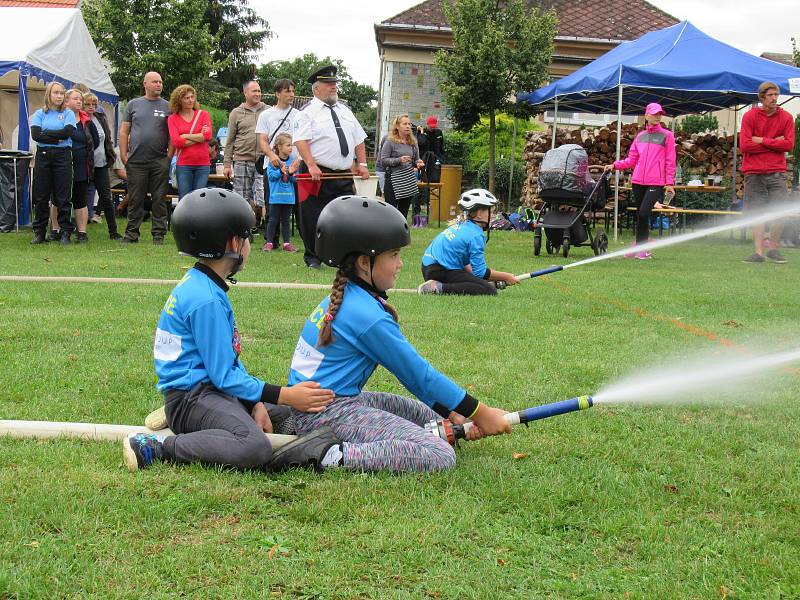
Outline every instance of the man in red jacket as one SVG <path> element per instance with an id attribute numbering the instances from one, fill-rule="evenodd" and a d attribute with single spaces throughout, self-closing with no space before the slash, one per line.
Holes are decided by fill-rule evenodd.
<path id="1" fill-rule="evenodd" d="M 745 186 L 744 196 L 746 212 L 764 211 L 772 203 L 780 203 L 788 199 L 785 153 L 791 150 L 794 144 L 794 125 L 791 115 L 777 105 L 780 92 L 777 84 L 767 81 L 759 85 L 758 94 L 761 105 L 752 108 L 743 116 L 740 138 L 740 146 L 743 156 L 742 168 Z M 767 258 L 776 263 L 786 263 L 785 259 L 776 248 L 783 229 L 783 222 L 778 220 L 770 223 L 770 239 L 772 247 L 764 257 L 765 243 L 765 224 L 753 226 L 755 253 L 743 261 L 762 264 Z"/>

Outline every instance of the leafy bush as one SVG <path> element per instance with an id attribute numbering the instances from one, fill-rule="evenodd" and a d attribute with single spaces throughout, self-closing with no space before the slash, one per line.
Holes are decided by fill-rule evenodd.
<path id="1" fill-rule="evenodd" d="M 716 116 L 710 115 L 688 115 L 680 122 L 680 132 L 685 134 L 700 133 L 708 130 L 715 131 L 717 130 L 719 126 Z"/>
<path id="2" fill-rule="evenodd" d="M 465 165 L 469 150 L 469 143 L 466 134 L 458 132 L 451 132 L 444 134 L 444 152 L 447 165 L 448 164 Z"/>
<path id="3" fill-rule="evenodd" d="M 215 137 L 219 127 L 226 127 L 228 122 L 228 114 L 226 110 L 208 106 L 202 107 L 207 111 L 208 111 L 212 121 L 213 134 Z"/>
<path id="4" fill-rule="evenodd" d="M 512 173 L 510 173 L 512 162 L 511 158 L 501 158 L 496 161 L 495 184 L 495 194 L 504 205 L 507 208 L 518 205 L 521 191 L 525 175 L 525 164 L 520 160 L 514 161 L 513 185 L 510 195 L 509 192 L 509 181 Z M 477 174 L 477 185 L 484 188 L 488 188 L 489 182 L 489 163 L 487 159 L 479 168 Z"/>

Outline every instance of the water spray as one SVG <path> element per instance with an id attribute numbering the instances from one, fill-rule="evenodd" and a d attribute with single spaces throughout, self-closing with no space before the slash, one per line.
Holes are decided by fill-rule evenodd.
<path id="1" fill-rule="evenodd" d="M 666 247 L 709 236 L 734 229 L 749 227 L 798 213 L 798 207 L 795 203 L 778 205 L 775 209 L 766 213 L 729 221 L 720 225 L 688 233 L 657 240 L 643 244 L 596 256 L 564 265 L 559 265 L 516 276 L 519 281 L 534 278 L 572 268 L 615 258 L 637 252 L 642 252 Z"/>

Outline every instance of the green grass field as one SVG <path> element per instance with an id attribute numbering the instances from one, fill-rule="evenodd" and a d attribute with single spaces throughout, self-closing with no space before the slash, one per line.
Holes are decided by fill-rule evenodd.
<path id="1" fill-rule="evenodd" d="M 119 443 L 0 439 L 0 598 L 566 598 L 800 598 L 800 376 L 780 371 L 754 404 L 740 400 L 709 406 L 604 406 L 518 428 L 512 436 L 461 444 L 455 470 L 432 476 L 298 472 L 277 476 L 200 467 L 159 466 L 133 475 L 124 468 Z M 392 295 L 406 336 L 439 369 L 489 403 L 512 410 L 596 391 L 621 376 L 703 349 L 738 356 L 769 343 L 775 351 L 796 349 L 800 295 L 800 252 L 787 250 L 788 265 L 740 263 L 753 248 L 726 235 L 655 251 L 653 261 L 610 260 L 526 282 L 491 299 Z M 161 401 L 153 386 L 152 335 L 169 286 L 0 281 L 0 418 L 139 424 Z M 113 244 L 96 224 L 87 246 L 28 246 L 29 234 L 0 235 L 0 275 L 65 275 L 178 279 L 192 261 L 178 256 L 173 244 L 152 247 L 148 233 L 136 247 Z M 243 359 L 250 371 L 272 382 L 283 383 L 300 328 L 324 291 L 233 288 L 230 294 L 243 338 Z M 330 283 L 333 272 L 305 270 L 300 255 L 254 251 L 242 281 Z M 561 257 L 533 257 L 531 233 L 494 232 L 488 247 L 489 265 L 518 273 L 568 261 Z M 420 284 L 419 258 L 436 229 L 415 232 L 397 287 L 408 288 Z M 380 368 L 370 382 L 371 390 L 402 391 L 399 382 Z M 575 248 L 568 262 L 588 257 L 591 249 Z"/>

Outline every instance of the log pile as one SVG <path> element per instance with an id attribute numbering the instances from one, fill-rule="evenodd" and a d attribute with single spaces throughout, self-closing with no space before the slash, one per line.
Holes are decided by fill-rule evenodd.
<path id="1" fill-rule="evenodd" d="M 682 179 L 683 183 L 695 178 L 704 179 L 716 175 L 730 180 L 734 139 L 733 135 L 718 135 L 714 133 L 705 133 L 686 135 L 678 133 L 676 139 L 678 164 L 683 165 Z M 614 162 L 616 154 L 617 123 L 613 122 L 605 127 L 589 129 L 574 129 L 558 128 L 556 134 L 556 146 L 572 143 L 581 145 L 586 149 L 590 165 L 605 165 Z M 539 167 L 545 152 L 551 148 L 552 138 L 552 127 L 545 131 L 527 132 L 523 158 L 526 163 L 526 178 L 522 193 L 522 202 L 531 205 L 536 203 L 537 180 Z M 622 124 L 621 132 L 620 151 L 622 157 L 627 156 L 630 145 L 641 127 L 638 123 Z M 743 194 L 743 177 L 741 173 L 741 152 L 737 164 L 737 195 L 741 198 Z"/>

